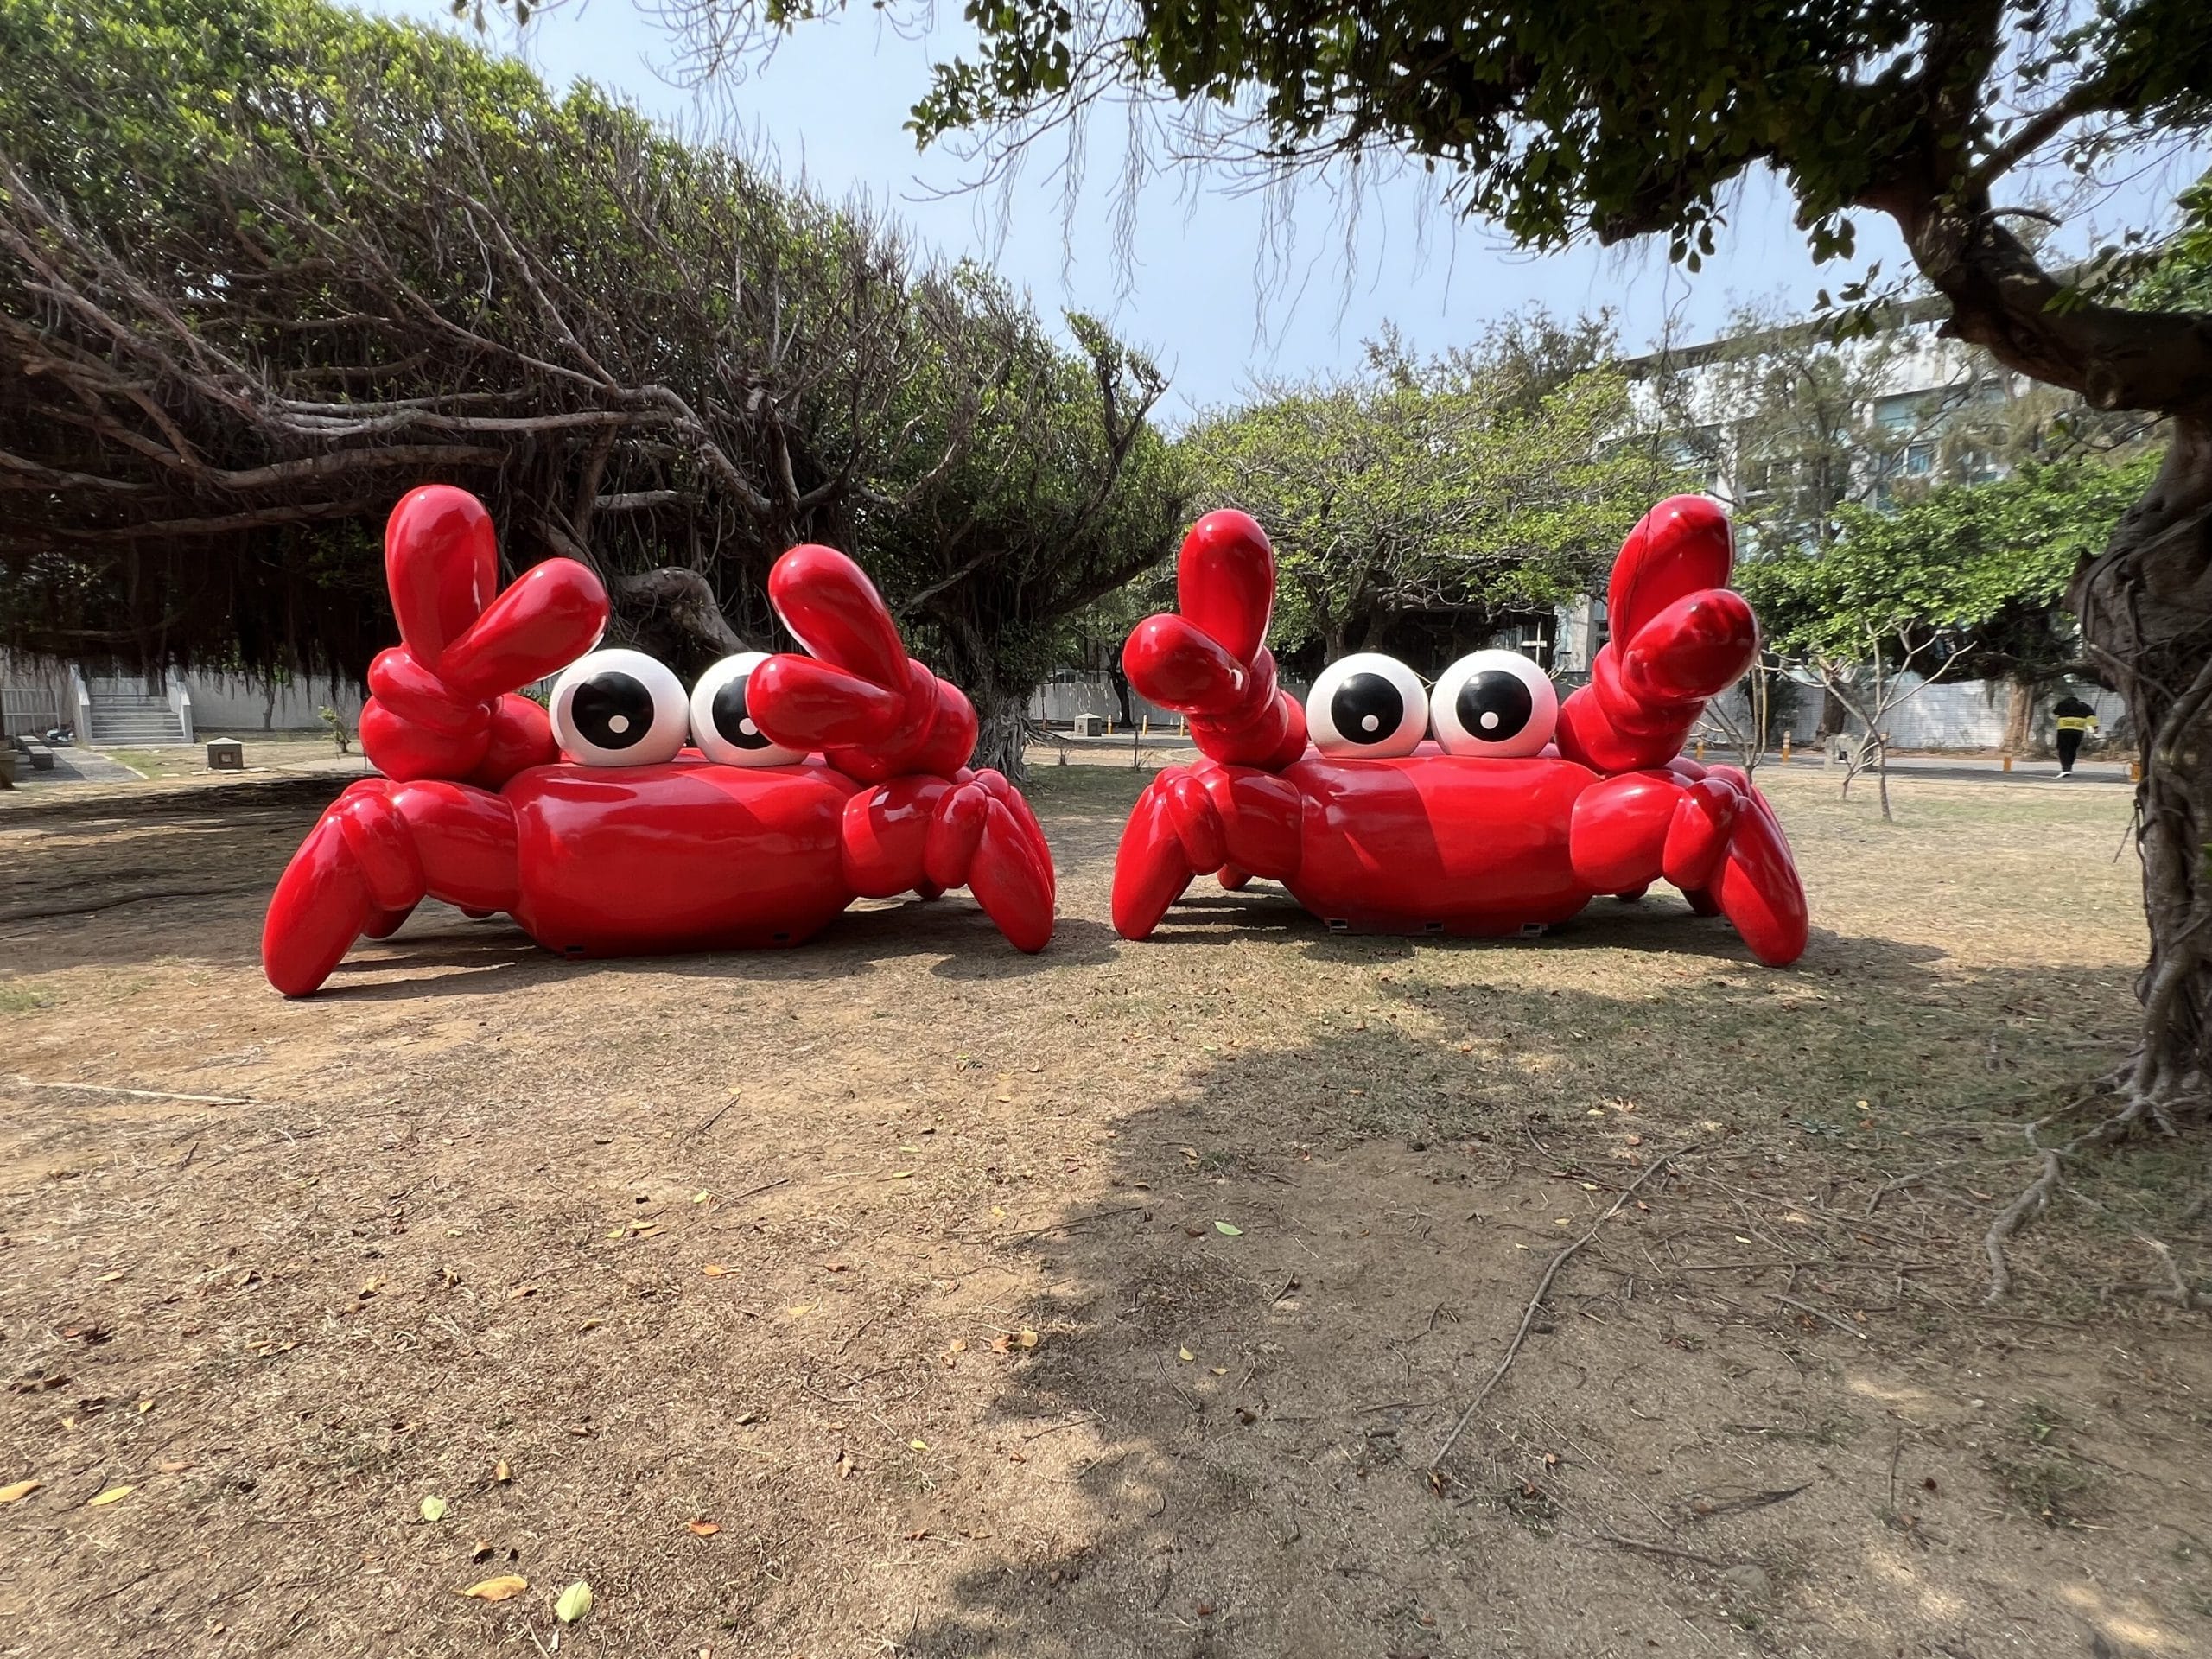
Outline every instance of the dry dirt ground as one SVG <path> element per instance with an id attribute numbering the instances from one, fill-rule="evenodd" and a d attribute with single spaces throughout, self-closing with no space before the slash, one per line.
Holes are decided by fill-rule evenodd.
<path id="1" fill-rule="evenodd" d="M 793 952 L 571 964 L 434 905 L 297 1004 L 269 992 L 254 961 L 263 899 L 335 778 L 135 785 L 0 798 L 0 1484 L 41 1483 L 0 1509 L 0 1653 L 10 1655 L 1265 1656 L 2181 1656 L 2212 1652 L 2212 1355 L 2204 1317 L 2151 1299 L 2158 1238 L 2197 1283 L 2212 1259 L 2196 1161 L 2152 1147 L 2091 1172 L 2019 1245 L 2015 1299 L 1982 1310 L 1981 1232 L 2029 1172 L 2019 1128 L 2124 1049 L 2140 940 L 2123 791 L 1901 783 L 1896 827 L 1813 776 L 1777 785 L 1812 892 L 1817 931 L 1802 965 L 1774 973 L 1670 897 L 1603 906 L 1541 941 L 1496 945 L 1329 937 L 1275 891 L 1198 892 L 1153 944 L 1123 944 L 1105 922 L 1110 853 L 1139 776 L 1111 766 L 1040 767 L 1033 793 L 1065 871 L 1059 938 L 1040 959 L 1012 953 L 967 900 L 862 907 Z M 1621 1204 L 1560 1274 L 1515 1360 L 1432 1477 L 1435 1452 L 1506 1354 L 1547 1262 Z M 581 1624 L 556 1624 L 555 1598 L 582 1580 L 597 1604 Z M 456 1592 L 499 1576 L 528 1587 L 496 1604 Z"/>

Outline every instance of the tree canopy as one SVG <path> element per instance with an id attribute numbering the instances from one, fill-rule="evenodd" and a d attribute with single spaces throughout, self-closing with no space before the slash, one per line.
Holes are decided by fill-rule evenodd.
<path id="1" fill-rule="evenodd" d="M 1274 634 L 1279 658 L 1310 657 L 1309 670 L 1353 649 L 1414 649 L 1411 635 L 1433 634 L 1424 652 L 1446 661 L 1513 614 L 1544 611 L 1599 587 L 1626 530 L 1675 480 L 1672 468 L 1655 464 L 1649 446 L 1617 441 L 1629 417 L 1625 384 L 1618 371 L 1600 367 L 1532 368 L 1523 342 L 1494 340 L 1488 348 L 1421 360 L 1392 336 L 1370 346 L 1365 372 L 1351 377 L 1265 386 L 1249 404 L 1201 421 L 1183 439 L 1202 505 L 1237 505 L 1261 519 L 1278 554 L 1279 582 Z"/>
<path id="2" fill-rule="evenodd" d="M 1838 535 L 1826 548 L 1801 548 L 1745 562 L 1737 582 L 1758 607 L 1768 643 L 1786 657 L 1847 661 L 1875 652 L 1894 655 L 1927 642 L 1956 677 L 2047 678 L 2079 665 L 2082 654 L 2071 624 L 2058 607 L 2080 560 L 2102 545 L 2156 468 L 2154 456 L 2115 467 L 2088 460 L 2054 464 L 2028 461 L 2001 480 L 1937 486 L 1886 511 L 1848 504 L 1837 509 Z"/>
<path id="3" fill-rule="evenodd" d="M 681 140 L 586 85 L 556 98 L 524 68 L 436 30 L 279 0 L 157 0 L 124 10 L 25 0 L 0 12 L 0 403 L 1 629 L 9 643 L 78 654 L 224 658 L 254 669 L 317 663 L 358 673 L 387 634 L 376 556 L 382 516 L 406 486 L 432 479 L 466 485 L 493 502 L 512 561 L 571 553 L 607 575 L 620 627 L 691 664 L 771 630 L 760 584 L 773 557 L 800 539 L 844 545 L 872 569 L 923 651 L 976 696 L 996 756 L 1018 741 L 1020 696 L 1048 661 L 1059 620 L 1165 553 L 1183 514 L 1178 469 L 1148 416 L 1166 383 L 1153 364 L 1086 317 L 1070 318 L 1067 346 L 988 272 L 917 259 L 891 227 L 788 188 L 731 149 Z"/>

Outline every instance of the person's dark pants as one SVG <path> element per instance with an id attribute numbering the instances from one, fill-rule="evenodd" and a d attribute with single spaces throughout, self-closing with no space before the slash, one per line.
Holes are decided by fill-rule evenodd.
<path id="1" fill-rule="evenodd" d="M 2062 728 L 2056 732 L 2056 750 L 2062 772 L 2070 772 L 2073 769 L 2085 734 L 2081 729 Z"/>

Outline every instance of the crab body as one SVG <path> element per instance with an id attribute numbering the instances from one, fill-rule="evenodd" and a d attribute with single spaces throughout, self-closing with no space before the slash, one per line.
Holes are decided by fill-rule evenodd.
<path id="1" fill-rule="evenodd" d="M 1272 599 L 1272 556 L 1257 525 L 1239 513 L 1211 514 L 1193 530 L 1179 571 L 1183 611 L 1140 623 L 1123 657 L 1133 682 L 1150 698 L 1187 713 L 1205 759 L 1163 772 L 1138 801 L 1117 855 L 1113 900 L 1116 929 L 1128 938 L 1147 938 L 1194 875 L 1216 872 L 1232 890 L 1254 875 L 1275 880 L 1330 926 L 1357 931 L 1505 936 L 1567 921 L 1601 893 L 1635 897 L 1659 879 L 1679 887 L 1700 914 L 1726 913 L 1759 959 L 1779 965 L 1796 959 L 1808 938 L 1804 899 L 1779 823 L 1743 772 L 1692 762 L 1678 752 L 1704 701 L 1740 676 L 1757 645 L 1750 611 L 1724 582 L 1731 552 L 1726 520 L 1708 502 L 1677 497 L 1637 526 L 1616 569 L 1611 601 L 1618 639 L 1602 652 L 1591 683 L 1560 704 L 1548 681 L 1513 652 L 1480 652 L 1453 665 L 1429 694 L 1403 665 L 1363 655 L 1325 671 L 1303 709 L 1275 688 L 1273 662 L 1260 644 Z"/>
<path id="2" fill-rule="evenodd" d="M 603 589 L 582 565 L 548 560 L 486 606 L 494 563 L 484 510 L 462 492 L 431 486 L 402 500 L 387 534 L 387 569 L 407 644 L 378 658 L 362 724 L 365 745 L 386 776 L 352 785 L 326 812 L 286 868 L 264 925 L 264 967 L 276 988 L 296 996 L 318 988 L 358 937 L 387 937 L 426 896 L 481 916 L 505 911 L 543 946 L 570 957 L 798 944 L 856 899 L 965 886 L 1020 949 L 1040 950 L 1052 934 L 1054 879 L 1043 834 L 1019 794 L 996 772 L 965 766 L 976 727 L 965 697 L 906 658 L 887 610 L 857 565 L 824 547 L 796 548 L 771 573 L 778 609 L 819 656 L 746 654 L 715 665 L 687 699 L 667 670 L 634 652 L 592 651 L 607 617 Z M 531 682 L 565 664 L 550 711 L 497 688 Z"/>

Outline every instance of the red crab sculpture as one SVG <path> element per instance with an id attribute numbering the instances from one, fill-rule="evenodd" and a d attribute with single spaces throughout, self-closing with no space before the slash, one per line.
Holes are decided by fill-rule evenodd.
<path id="1" fill-rule="evenodd" d="M 687 695 L 670 669 L 638 652 L 594 649 L 609 614 L 604 588 L 584 565 L 558 557 L 534 566 L 496 597 L 499 556 L 489 514 L 465 491 L 431 485 L 403 498 L 386 527 L 386 575 L 404 643 L 378 656 L 359 734 L 383 776 L 349 786 L 309 833 L 281 878 L 264 925 L 262 961 L 271 984 L 293 997 L 315 991 L 359 937 L 385 938 L 429 895 L 480 916 L 506 911 L 546 949 L 585 957 L 798 944 L 855 899 L 967 886 L 1007 938 L 1027 952 L 1042 950 L 1052 933 L 1055 880 L 1047 844 L 1027 804 L 997 772 L 967 768 L 978 727 L 967 697 L 906 656 L 892 617 L 861 568 L 826 546 L 795 546 L 771 570 L 771 601 L 810 655 L 747 653 L 716 663 Z M 547 710 L 513 691 L 563 669 Z"/>
<path id="2" fill-rule="evenodd" d="M 1785 838 L 1770 806 L 1740 769 L 1696 765 L 1679 751 L 1707 702 L 1743 675 L 1758 652 L 1758 626 L 1745 599 L 1727 588 L 1733 544 L 1726 514 L 1703 497 L 1662 501 L 1631 531 L 1614 566 L 1608 598 L 1611 639 L 1595 658 L 1592 682 L 1560 702 L 1548 677 L 1518 652 L 1480 651 L 1452 664 L 1430 693 L 1404 664 L 1368 652 L 1329 665 L 1301 707 L 1278 688 L 1272 655 L 1262 646 L 1275 588 L 1273 552 L 1259 525 L 1241 512 L 1215 512 L 1195 524 L 1180 551 L 1178 613 L 1154 615 L 1136 626 L 1122 653 L 1129 681 L 1154 702 L 1185 714 L 1202 760 L 1163 771 L 1140 798 L 1120 844 L 1111 897 L 1114 926 L 1126 938 L 1147 938 L 1195 874 L 1214 873 L 1233 891 L 1254 875 L 1276 880 L 1333 928 L 1382 932 L 1505 936 L 1567 920 L 1599 893 L 1633 897 L 1662 877 L 1682 890 L 1697 913 L 1726 915 L 1758 959 L 1778 967 L 1796 960 L 1808 942 L 1807 904 Z"/>

